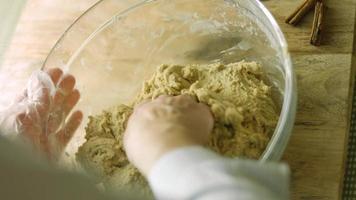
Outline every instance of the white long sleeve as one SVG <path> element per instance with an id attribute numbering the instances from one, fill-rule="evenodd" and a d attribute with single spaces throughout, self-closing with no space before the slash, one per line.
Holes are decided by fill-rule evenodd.
<path id="1" fill-rule="evenodd" d="M 268 200 L 289 199 L 289 169 L 285 164 L 269 163 L 262 163 L 257 161 L 253 161 L 238 159 L 227 159 L 201 147 L 190 147 L 174 151 L 163 156 L 155 165 L 152 169 L 148 178 L 153 191 L 157 199 L 184 199 L 205 200 L 216 199 L 223 200 L 232 199 L 255 200 Z"/>

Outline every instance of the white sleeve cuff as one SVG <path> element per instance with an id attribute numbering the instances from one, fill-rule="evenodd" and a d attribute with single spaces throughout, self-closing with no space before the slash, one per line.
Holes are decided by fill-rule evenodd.
<path id="1" fill-rule="evenodd" d="M 183 189 L 185 194 L 190 194 L 200 189 L 194 187 L 202 184 L 194 183 L 195 182 L 204 179 L 204 177 L 200 178 L 195 177 L 198 174 L 191 175 L 191 169 L 199 163 L 204 163 L 204 161 L 219 160 L 222 158 L 215 153 L 202 147 L 198 146 L 192 146 L 190 147 L 182 148 L 168 153 L 158 160 L 151 170 L 151 171 L 148 177 L 148 180 L 153 191 L 157 199 L 170 199 L 175 198 L 179 199 L 186 198 L 181 196 Z M 190 184 L 185 182 L 188 180 L 193 181 Z M 187 177 L 194 177 L 193 180 L 190 178 L 184 178 Z"/>
<path id="2" fill-rule="evenodd" d="M 243 199 L 288 199 L 289 193 L 289 169 L 285 164 L 271 163 L 262 163 L 257 161 L 238 159 L 227 159 L 207 149 L 197 146 L 193 146 L 176 150 L 168 153 L 158 160 L 151 170 L 148 179 L 150 185 L 157 199 L 189 199 L 193 197 L 210 197 L 202 199 L 236 199 L 237 196 Z"/>

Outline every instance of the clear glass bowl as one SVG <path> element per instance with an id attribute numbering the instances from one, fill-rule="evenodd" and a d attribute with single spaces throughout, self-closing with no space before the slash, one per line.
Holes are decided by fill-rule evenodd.
<path id="1" fill-rule="evenodd" d="M 296 85 L 292 66 L 285 39 L 278 25 L 267 9 L 258 0 L 146 0 L 142 1 L 134 0 L 119 1 L 115 0 L 102 0 L 85 12 L 63 35 L 54 47 L 46 59 L 43 68 L 59 67 L 66 71 L 75 75 L 77 79 L 77 86 L 81 93 L 81 98 L 77 108 L 83 110 L 85 120 L 67 149 L 67 155 L 73 155 L 84 140 L 84 127 L 87 122 L 87 116 L 98 114 L 103 110 L 117 104 L 129 102 L 141 88 L 143 81 L 150 77 L 159 64 L 182 64 L 223 62 L 224 63 L 236 62 L 241 60 L 254 61 L 261 63 L 274 89 L 275 100 L 280 103 L 281 109 L 279 121 L 273 136 L 260 160 L 279 160 L 288 142 L 294 122 L 296 106 Z"/>

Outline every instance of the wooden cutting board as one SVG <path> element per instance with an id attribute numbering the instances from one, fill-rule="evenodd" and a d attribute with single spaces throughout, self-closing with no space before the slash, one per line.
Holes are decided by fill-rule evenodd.
<path id="1" fill-rule="evenodd" d="M 309 45 L 309 38 L 312 21 L 312 12 L 303 20 L 298 27 L 293 27 L 284 23 L 285 18 L 302 0 L 267 0 L 263 3 L 269 8 L 279 23 L 288 41 L 295 69 L 297 73 L 299 102 L 295 126 L 292 137 L 283 160 L 289 164 L 292 170 L 291 185 L 292 199 L 314 200 L 329 199 L 339 199 L 342 189 L 345 154 L 349 125 L 351 88 L 353 87 L 353 68 L 355 67 L 356 57 L 353 51 L 355 27 L 355 0 L 326 0 L 327 9 L 324 40 L 322 47 L 316 47 Z M 96 2 L 96 0 L 74 0 L 29 0 L 21 18 L 11 45 L 5 57 L 4 65 L 2 69 L 2 76 L 10 77 L 14 83 L 0 86 L 1 90 L 11 91 L 15 94 L 20 86 L 24 84 L 31 71 L 40 67 L 52 47 L 60 36 L 73 21 L 88 8 Z"/>
<path id="2" fill-rule="evenodd" d="M 297 76 L 299 101 L 294 132 L 284 158 L 290 165 L 292 169 L 292 189 L 293 199 L 339 199 L 341 194 L 344 171 L 344 165 L 348 132 L 349 128 L 352 91 L 354 74 L 353 69 L 356 63 L 355 55 L 353 51 L 355 32 L 355 0 L 329 0 L 325 1 L 328 8 L 326 12 L 324 41 L 322 47 L 316 47 L 309 45 L 309 37 L 313 16 L 311 12 L 298 27 L 293 27 L 284 23 L 285 17 L 301 2 L 296 0 L 272 1 L 264 1 L 279 23 L 287 39 L 292 56 L 294 66 Z"/>

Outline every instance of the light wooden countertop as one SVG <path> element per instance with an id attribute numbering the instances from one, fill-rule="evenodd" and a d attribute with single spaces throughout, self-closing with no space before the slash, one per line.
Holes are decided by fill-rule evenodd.
<path id="1" fill-rule="evenodd" d="M 353 69 L 356 64 L 356 57 L 354 53 L 355 14 L 356 0 L 326 0 L 326 5 L 328 6 L 323 46 L 317 47 L 309 45 L 309 37 L 312 20 L 312 12 L 307 16 L 298 27 L 293 27 L 284 23 L 285 17 L 299 4 L 300 0 L 268 0 L 263 3 L 269 8 L 279 23 L 288 41 L 297 77 L 299 98 L 298 109 L 294 131 L 283 160 L 290 165 L 292 170 L 292 180 L 291 187 L 293 199 L 314 200 L 338 199 L 342 190 L 344 163 L 349 126 L 351 94 L 353 83 Z M 76 18 L 88 8 L 96 2 L 96 0 L 29 0 L 25 8 L 11 44 L 6 54 L 1 74 L 2 78 L 11 78 L 11 84 L 0 84 L 0 91 L 6 90 L 11 95 L 17 93 L 20 86 L 24 84 L 31 71 L 40 67 L 50 50 L 61 35 Z"/>

